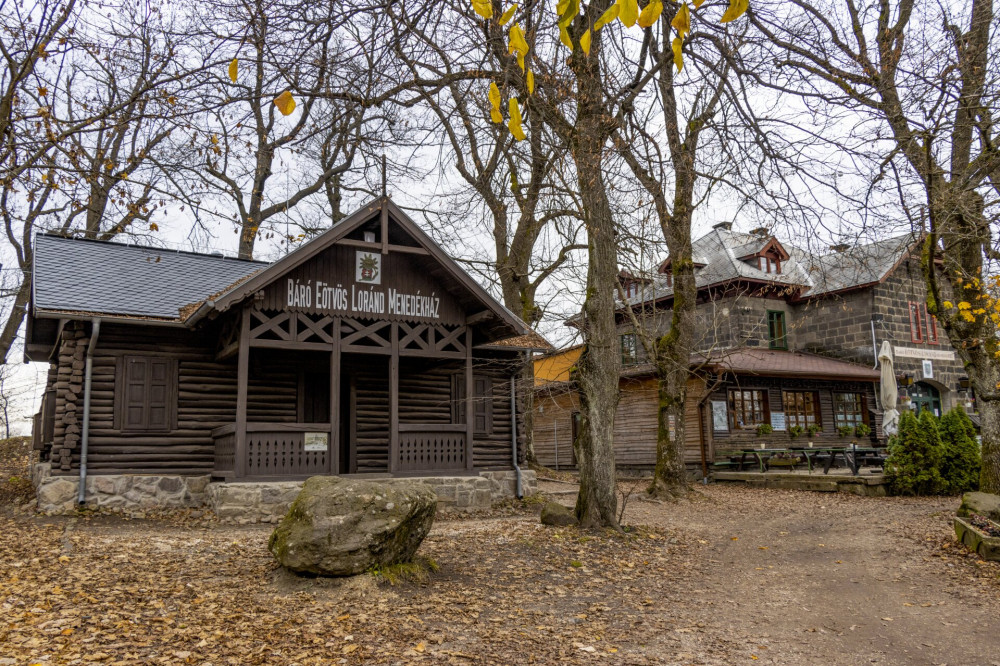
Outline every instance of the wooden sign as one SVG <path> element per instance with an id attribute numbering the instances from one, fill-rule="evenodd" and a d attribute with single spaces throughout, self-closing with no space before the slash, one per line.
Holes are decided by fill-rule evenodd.
<path id="1" fill-rule="evenodd" d="M 382 254 L 376 251 L 347 246 L 334 246 L 295 269 L 265 288 L 261 309 L 272 311 L 296 311 L 318 314 L 340 315 L 363 319 L 434 323 L 455 325 L 464 323 L 465 313 L 447 287 L 434 280 L 429 269 L 437 267 L 435 261 L 425 256 L 400 253 Z"/>

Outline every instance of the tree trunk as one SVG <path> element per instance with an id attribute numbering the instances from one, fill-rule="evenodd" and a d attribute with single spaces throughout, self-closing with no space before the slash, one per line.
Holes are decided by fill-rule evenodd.
<path id="1" fill-rule="evenodd" d="M 0 364 L 8 363 L 8 357 L 27 312 L 27 305 L 30 297 L 32 280 L 30 271 L 23 274 L 22 284 L 15 295 L 11 310 L 0 334 Z"/>
<path id="2" fill-rule="evenodd" d="M 578 365 L 578 382 L 581 394 L 581 427 L 575 445 L 580 473 L 580 488 L 576 506 L 576 516 L 583 527 L 609 526 L 618 528 L 613 430 L 621 361 L 615 319 L 614 296 L 618 271 L 616 234 L 603 176 L 603 149 L 611 122 L 604 114 L 599 59 L 595 48 L 587 58 L 578 49 L 571 58 L 577 82 L 577 117 L 575 139 L 572 147 L 588 240 L 588 266 L 587 293 L 583 308 L 585 348 Z"/>
<path id="3" fill-rule="evenodd" d="M 689 490 L 689 482 L 684 460 L 686 433 L 685 410 L 695 312 L 696 287 L 691 252 L 690 231 L 687 231 L 686 243 L 680 243 L 671 261 L 674 289 L 674 295 L 671 328 L 657 343 L 656 365 L 658 384 L 658 412 L 657 455 L 653 481 L 647 492 L 658 497 L 680 496 Z M 671 228 L 671 234 L 682 234 L 683 230 Z"/>

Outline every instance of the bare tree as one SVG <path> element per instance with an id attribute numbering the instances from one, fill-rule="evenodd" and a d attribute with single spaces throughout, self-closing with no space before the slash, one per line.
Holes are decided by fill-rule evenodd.
<path id="1" fill-rule="evenodd" d="M 857 127 L 864 131 L 862 148 L 843 142 L 835 146 L 874 166 L 873 187 L 885 179 L 900 195 L 904 210 L 912 211 L 916 201 L 926 205 L 928 230 L 922 261 L 928 286 L 928 311 L 937 316 L 965 365 L 980 404 L 983 441 L 982 490 L 1000 493 L 1000 341 L 997 324 L 996 275 L 1000 254 L 997 249 L 996 225 L 1000 192 L 1000 136 L 994 121 L 1000 102 L 1000 64 L 995 36 L 1000 28 L 992 0 L 976 0 L 948 5 L 912 0 L 882 0 L 864 5 L 848 0 L 831 5 L 797 0 L 754 13 L 753 20 L 784 53 L 769 84 L 793 92 L 830 113 L 853 113 Z"/>

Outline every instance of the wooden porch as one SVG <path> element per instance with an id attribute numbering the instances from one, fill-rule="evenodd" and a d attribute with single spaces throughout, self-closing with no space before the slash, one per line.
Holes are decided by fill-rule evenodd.
<path id="1" fill-rule="evenodd" d="M 470 472 L 473 468 L 474 419 L 463 408 L 455 409 L 451 403 L 473 404 L 475 386 L 470 328 L 466 325 L 414 324 L 392 321 L 368 321 L 288 311 L 272 313 L 248 307 L 237 313 L 239 325 L 230 327 L 220 342 L 218 359 L 237 357 L 236 421 L 213 429 L 215 477 L 233 481 L 295 479 L 324 474 L 337 475 L 376 470 L 358 468 L 356 456 L 360 441 L 368 455 L 386 459 L 383 471 L 392 475 Z M 251 350 L 259 354 L 274 350 L 328 354 L 328 404 L 317 410 L 323 420 L 296 422 L 248 421 L 248 385 L 251 380 Z M 346 375 L 345 358 L 362 359 L 367 372 L 379 375 L 387 388 L 386 402 L 358 406 L 354 377 Z M 436 373 L 437 386 L 418 374 L 400 376 L 402 359 L 439 359 L 457 369 L 452 377 Z M 365 418 L 384 417 L 387 429 L 362 433 Z M 404 386 L 408 410 L 400 415 L 400 385 Z M 441 398 L 441 380 L 452 380 L 447 398 Z M 301 385 L 298 400 L 303 401 Z M 462 394 L 453 396 L 456 387 Z"/>

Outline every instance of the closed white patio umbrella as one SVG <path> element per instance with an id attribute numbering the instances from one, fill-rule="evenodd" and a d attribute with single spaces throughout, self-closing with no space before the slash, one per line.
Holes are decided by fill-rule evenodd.
<path id="1" fill-rule="evenodd" d="M 882 425 L 883 431 L 888 437 L 897 434 L 898 430 L 899 413 L 896 408 L 898 389 L 894 372 L 892 349 L 889 341 L 883 341 L 878 358 L 881 365 L 880 388 L 880 395 L 883 411 L 883 418 Z"/>

